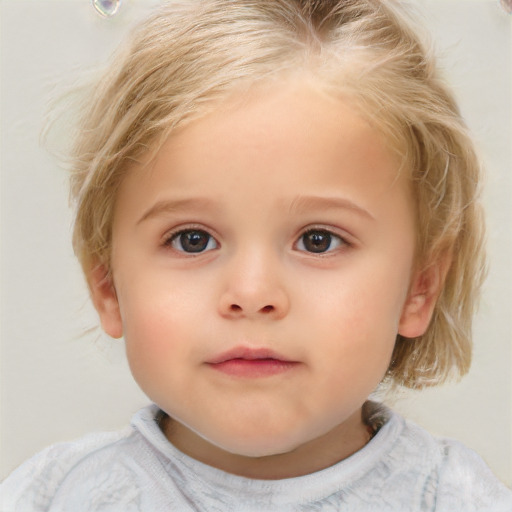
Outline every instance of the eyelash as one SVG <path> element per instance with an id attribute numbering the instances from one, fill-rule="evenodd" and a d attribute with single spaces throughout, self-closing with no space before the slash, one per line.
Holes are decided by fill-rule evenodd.
<path id="1" fill-rule="evenodd" d="M 220 244 L 208 231 L 200 227 L 191 226 L 186 228 L 181 228 L 166 235 L 163 242 L 163 245 L 183 254 L 194 255 L 200 255 L 219 248 Z M 312 227 L 302 232 L 292 247 L 309 254 L 321 255 L 328 254 L 344 247 L 350 247 L 351 243 L 341 236 L 326 228 L 320 227 Z M 183 243 L 187 241 L 182 237 L 187 235 L 195 234 L 203 237 L 203 240 L 197 239 L 191 243 L 198 245 L 199 250 L 185 250 Z M 309 250 L 306 246 L 309 242 L 316 243 L 320 250 Z M 306 243 L 306 237 L 314 235 L 317 237 L 316 241 L 313 239 Z M 177 247 L 178 243 L 181 247 Z M 331 246 L 335 244 L 334 248 Z"/>
<path id="2" fill-rule="evenodd" d="M 295 247 L 302 243 L 303 250 L 309 254 L 323 255 L 331 253 L 344 247 L 350 247 L 351 245 L 345 238 L 335 233 L 329 229 L 321 227 L 314 227 L 308 229 L 301 234 L 293 246 Z M 327 247 L 323 250 L 316 251 L 314 250 L 307 250 L 304 242 L 306 237 L 314 234 L 323 236 L 327 238 Z M 331 246 L 335 240 L 335 247 Z M 319 248 L 323 249 L 324 244 Z"/>
<path id="3" fill-rule="evenodd" d="M 208 252 L 219 247 L 218 241 L 205 229 L 198 227 L 191 226 L 186 228 L 181 228 L 166 235 L 164 239 L 163 245 L 183 254 L 198 255 Z M 184 240 L 180 238 L 188 234 L 192 234 L 194 233 L 199 234 L 202 236 L 206 235 L 207 238 L 205 247 L 197 251 L 188 251 L 184 250 L 183 245 Z M 180 242 L 181 249 L 174 245 Z M 213 242 L 216 247 L 209 247 Z"/>

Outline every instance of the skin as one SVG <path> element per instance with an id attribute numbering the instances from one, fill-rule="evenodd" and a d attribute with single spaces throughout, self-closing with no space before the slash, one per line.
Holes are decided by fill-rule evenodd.
<path id="1" fill-rule="evenodd" d="M 362 118 L 348 101 L 327 96 L 315 82 L 290 80 L 230 101 L 171 136 L 151 163 L 142 163 L 127 173 L 118 194 L 113 225 L 112 278 L 105 279 L 108 270 L 99 266 L 89 276 L 93 299 L 105 331 L 115 338 L 124 335 L 131 370 L 141 389 L 171 417 L 162 430 L 177 448 L 197 459 L 229 472 L 253 478 L 288 478 L 321 470 L 353 454 L 368 442 L 368 433 L 361 417 L 361 406 L 386 374 L 397 333 L 413 338 L 426 331 L 440 286 L 436 265 L 429 267 L 429 274 L 415 270 L 415 232 L 412 194 L 406 176 L 398 173 L 399 161 L 378 131 Z M 266 349 L 278 354 L 261 376 L 250 362 L 235 374 L 223 372 L 212 362 L 231 349 Z M 287 361 L 280 370 L 272 366 L 276 359 Z M 190 253 L 189 237 L 199 242 Z"/>

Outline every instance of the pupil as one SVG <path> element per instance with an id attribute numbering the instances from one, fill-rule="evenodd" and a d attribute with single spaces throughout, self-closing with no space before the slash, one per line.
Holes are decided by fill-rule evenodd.
<path id="1" fill-rule="evenodd" d="M 331 242 L 331 237 L 329 233 L 316 231 L 315 232 L 311 232 L 304 235 L 304 245 L 307 250 L 311 252 L 318 253 L 324 252 L 329 249 Z"/>
<path id="2" fill-rule="evenodd" d="M 209 239 L 209 235 L 203 232 L 199 231 L 188 231 L 180 235 L 180 241 L 182 246 L 185 251 L 190 252 L 201 252 L 207 247 Z"/>

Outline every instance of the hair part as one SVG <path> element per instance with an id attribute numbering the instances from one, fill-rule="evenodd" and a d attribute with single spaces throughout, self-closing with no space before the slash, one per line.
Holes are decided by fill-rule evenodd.
<path id="1" fill-rule="evenodd" d="M 436 384 L 467 372 L 471 361 L 471 327 L 478 294 L 484 276 L 483 219 L 479 200 L 480 164 L 453 97 L 438 74 L 433 53 L 417 36 L 418 30 L 396 2 L 387 0 L 177 0 L 167 3 L 132 33 L 94 88 L 94 93 L 80 122 L 73 154 L 71 196 L 76 208 L 73 242 L 75 251 L 87 276 L 95 265 L 102 264 L 109 270 L 113 217 L 118 187 L 134 162 L 158 148 L 172 132 L 218 105 L 222 99 L 258 84 L 305 72 L 314 73 L 331 94 L 348 96 L 367 120 L 385 135 L 390 147 L 402 155 L 402 172 L 409 172 L 417 209 L 417 264 L 424 267 L 449 254 L 451 263 L 428 330 L 423 336 L 411 340 L 398 336 L 388 376 L 393 383 L 415 388 Z"/>

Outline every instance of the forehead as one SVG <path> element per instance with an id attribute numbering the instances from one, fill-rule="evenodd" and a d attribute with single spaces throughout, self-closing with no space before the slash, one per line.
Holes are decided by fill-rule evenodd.
<path id="1" fill-rule="evenodd" d="M 119 200 L 123 202 L 123 196 L 144 193 L 150 201 L 157 202 L 169 193 L 179 199 L 191 194 L 199 196 L 214 196 L 218 200 L 234 201 L 234 193 L 240 198 L 250 201 L 252 197 L 293 201 L 296 196 L 307 194 L 329 196 L 339 194 L 348 196 L 355 195 L 364 208 L 376 207 L 398 188 L 403 189 L 405 180 L 399 176 L 400 163 L 396 154 L 389 149 L 381 133 L 364 119 L 349 100 L 332 97 L 311 80 L 303 82 L 294 80 L 269 85 L 253 90 L 249 93 L 232 96 L 203 117 L 193 121 L 171 135 L 151 161 L 128 174 L 121 187 Z"/>

